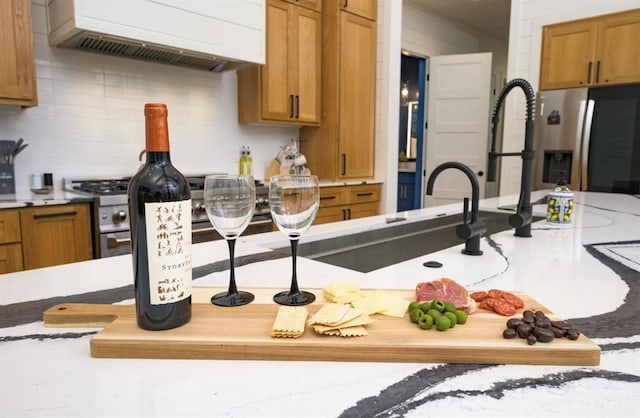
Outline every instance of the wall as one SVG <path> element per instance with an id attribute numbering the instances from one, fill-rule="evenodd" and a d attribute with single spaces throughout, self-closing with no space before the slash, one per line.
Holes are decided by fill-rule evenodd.
<path id="1" fill-rule="evenodd" d="M 236 172 L 241 145 L 250 145 L 254 162 L 254 176 L 260 179 L 280 146 L 288 143 L 291 137 L 297 136 L 298 129 L 293 127 L 249 126 L 237 124 L 236 72 L 217 74 L 183 68 L 49 47 L 47 39 L 45 0 L 32 0 L 32 11 L 39 106 L 25 109 L 8 106 L 0 107 L 0 138 L 16 140 L 22 136 L 29 145 L 16 159 L 16 190 L 28 191 L 30 173 L 53 172 L 56 187 L 60 187 L 62 178 L 112 177 L 133 175 L 139 166 L 138 155 L 144 147 L 144 103 L 158 101 L 167 103 L 173 163 L 185 174 L 204 174 L 212 172 Z"/>
<path id="2" fill-rule="evenodd" d="M 520 77 L 529 81 L 534 89 L 538 90 L 542 29 L 544 25 L 626 10 L 640 7 L 639 0 L 512 0 L 509 47 L 509 54 L 507 74 L 509 79 Z M 519 151 L 523 148 L 524 139 L 525 107 L 524 94 L 509 94 L 505 106 L 504 146 L 502 150 L 506 152 Z M 502 163 L 500 195 L 519 193 L 520 188 L 521 168 L 521 160 L 516 158 L 504 158 Z"/>

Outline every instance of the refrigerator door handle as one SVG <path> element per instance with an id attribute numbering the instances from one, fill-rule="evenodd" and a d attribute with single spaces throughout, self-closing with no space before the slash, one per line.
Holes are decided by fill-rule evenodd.
<path id="1" fill-rule="evenodd" d="M 587 101 L 582 138 L 583 138 L 581 146 L 580 163 L 580 191 L 587 191 L 587 177 L 590 141 L 591 132 L 594 109 L 595 101 L 591 99 Z"/>

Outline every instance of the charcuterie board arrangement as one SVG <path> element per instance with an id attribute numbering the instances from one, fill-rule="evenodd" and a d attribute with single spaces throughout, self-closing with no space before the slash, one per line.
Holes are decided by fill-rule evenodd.
<path id="1" fill-rule="evenodd" d="M 331 326 L 322 325 L 320 310 L 329 302 L 321 289 L 311 289 L 317 300 L 304 308 L 308 311 L 307 326 L 289 335 L 287 330 L 276 330 L 276 318 L 281 315 L 280 306 L 271 301 L 276 289 L 261 288 L 251 289 L 257 298 L 250 304 L 233 308 L 211 305 L 210 298 L 222 289 L 197 287 L 193 291 L 192 320 L 184 326 L 166 331 L 146 331 L 137 327 L 133 305 L 63 304 L 55 306 L 44 312 L 44 324 L 50 327 L 95 327 L 104 328 L 90 340 L 91 356 L 101 358 L 147 358 L 281 360 L 365 362 L 466 363 L 503 364 L 598 365 L 600 360 L 600 348 L 583 334 L 574 339 L 558 338 L 549 343 L 530 345 L 520 338 L 507 339 L 502 336 L 509 318 L 481 308 L 467 317 L 466 323 L 441 332 L 434 329 L 424 331 L 409 319 L 409 312 L 389 315 L 373 314 L 357 319 L 362 322 L 366 333 L 349 331 L 342 338 L 338 332 L 319 333 L 317 329 L 330 331 Z M 556 315 L 525 294 L 514 292 L 523 301 L 525 309 L 542 313 L 551 320 L 561 320 Z M 384 295 L 391 295 L 396 302 L 404 299 L 407 305 L 416 299 L 416 290 L 385 290 Z M 517 315 L 522 318 L 522 308 Z M 312 328 L 312 317 L 316 322 Z"/>

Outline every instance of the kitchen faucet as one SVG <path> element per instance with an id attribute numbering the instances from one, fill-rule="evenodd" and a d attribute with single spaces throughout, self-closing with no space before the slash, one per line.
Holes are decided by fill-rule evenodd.
<path id="1" fill-rule="evenodd" d="M 446 169 L 453 168 L 461 170 L 468 178 L 472 187 L 471 219 L 468 222 L 468 197 L 464 197 L 463 208 L 463 224 L 456 226 L 456 235 L 460 238 L 465 240 L 465 247 L 462 251 L 463 254 L 470 255 L 482 255 L 483 252 L 479 249 L 480 245 L 480 237 L 486 230 L 486 226 L 483 222 L 478 220 L 479 206 L 479 198 L 480 190 L 478 181 L 474 172 L 465 164 L 458 162 L 445 162 L 436 167 L 428 179 L 426 194 L 432 196 L 434 183 L 437 176 Z"/>
<path id="2" fill-rule="evenodd" d="M 496 181 L 497 157 L 510 156 L 520 156 L 522 160 L 521 186 L 516 214 L 511 215 L 508 219 L 509 224 L 515 228 L 514 236 L 523 237 L 531 237 L 531 230 L 532 210 L 531 199 L 533 168 L 533 161 L 535 157 L 533 146 L 534 113 L 535 99 L 535 93 L 528 81 L 519 78 L 511 80 L 507 83 L 497 99 L 492 118 L 492 135 L 491 150 L 488 156 L 488 168 L 487 181 Z M 501 107 L 508 93 L 515 87 L 519 87 L 523 90 L 526 100 L 526 116 L 524 149 L 520 152 L 496 153 L 496 135 Z"/>

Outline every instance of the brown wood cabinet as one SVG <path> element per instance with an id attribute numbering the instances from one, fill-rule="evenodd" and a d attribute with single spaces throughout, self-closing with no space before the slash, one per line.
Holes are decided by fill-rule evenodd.
<path id="1" fill-rule="evenodd" d="M 298 6 L 301 2 L 278 0 L 268 0 L 267 7 L 266 64 L 245 69 L 238 71 L 238 114 L 240 123 L 252 123 L 261 122 L 318 125 L 321 117 L 320 108 L 321 98 L 320 93 L 321 81 L 320 66 L 321 52 L 321 15 L 316 9 Z M 313 6 L 317 2 L 307 1 L 304 5 Z M 320 7 L 320 2 L 314 6 Z"/>
<path id="2" fill-rule="evenodd" d="M 610 85 L 640 82 L 640 12 L 640 8 L 629 11 L 545 26 L 543 31 L 540 79 L 540 90 L 549 90 L 567 88 Z"/>
<path id="3" fill-rule="evenodd" d="M 321 8 L 322 0 L 283 0 L 303 7 L 304 7 L 318 11 L 321 11 Z"/>
<path id="4" fill-rule="evenodd" d="M 367 184 L 363 185 L 337 186 L 320 187 L 320 206 L 314 224 L 319 224 L 360 218 L 370 216 L 374 216 L 379 214 L 380 191 L 380 184 Z"/>
<path id="5" fill-rule="evenodd" d="M 377 12 L 377 0 L 341 0 L 341 9 L 350 13 L 358 15 L 372 20 L 376 20 Z"/>
<path id="6" fill-rule="evenodd" d="M 323 38 L 322 81 L 323 98 L 322 109 L 322 122 L 320 127 L 303 127 L 300 132 L 301 148 L 307 159 L 308 167 L 322 180 L 333 180 L 363 178 L 371 178 L 374 174 L 374 136 L 376 68 L 376 35 L 377 27 L 375 21 L 343 10 L 341 1 L 333 0 L 323 2 Z"/>
<path id="7" fill-rule="evenodd" d="M 37 105 L 34 52 L 33 51 L 31 16 L 31 0 L 0 0 L 0 104 L 31 106 Z"/>
<path id="8" fill-rule="evenodd" d="M 89 204 L 85 203 L 34 207 L 15 210 L 0 210 L 0 273 L 4 273 L 31 269 L 87 260 L 93 258 Z"/>
<path id="9" fill-rule="evenodd" d="M 18 210 L 7 210 L 5 211 L 0 211 L 0 274 L 23 270 L 21 240 L 20 219 Z"/>

